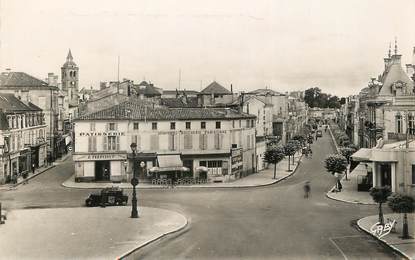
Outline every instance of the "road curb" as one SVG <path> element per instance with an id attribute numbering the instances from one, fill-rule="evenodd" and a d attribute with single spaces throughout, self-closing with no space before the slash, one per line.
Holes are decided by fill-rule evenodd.
<path id="1" fill-rule="evenodd" d="M 356 201 L 343 200 L 343 199 L 336 198 L 331 196 L 330 194 L 334 188 L 334 186 L 330 191 L 326 193 L 326 197 L 333 200 L 345 203 L 361 205 L 376 205 L 376 203 L 368 203 Z"/>
<path id="2" fill-rule="evenodd" d="M 399 249 L 392 245 L 387 243 L 386 241 L 373 235 L 370 231 L 366 230 L 361 224 L 360 226 L 360 221 L 361 221 L 365 218 L 362 218 L 357 221 L 357 223 L 358 227 L 366 233 L 373 237 L 379 241 L 384 245 L 390 248 L 394 251 L 396 252 L 407 259 L 412 259 L 412 258 L 403 252 Z"/>
<path id="3" fill-rule="evenodd" d="M 131 256 L 137 251 L 146 246 L 163 238 L 171 234 L 177 233 L 181 231 L 187 227 L 189 222 L 186 216 L 176 211 L 168 210 L 174 212 L 181 215 L 185 220 L 185 223 L 179 227 L 175 229 L 168 232 L 164 233 L 157 237 L 153 239 L 151 239 L 143 243 L 142 243 L 136 247 L 124 253 L 120 256 L 115 259 L 125 259 Z"/>
<path id="4" fill-rule="evenodd" d="M 201 186 L 197 187 L 193 186 L 175 186 L 174 189 L 238 189 L 249 188 L 264 187 L 273 185 L 282 181 L 292 176 L 296 171 L 301 162 L 302 157 L 302 154 L 299 158 L 295 167 L 291 172 L 291 173 L 281 178 L 268 183 L 256 185 L 233 186 L 216 186 L 218 187 L 212 186 Z M 105 187 L 77 187 L 66 185 L 64 181 L 61 185 L 62 186 L 66 188 L 79 189 L 101 189 Z M 158 186 L 154 186 L 156 187 L 137 187 L 137 189 L 146 190 L 165 190 L 170 188 L 165 188 Z M 131 188 L 124 188 L 127 189 L 133 189 Z"/>
<path id="5" fill-rule="evenodd" d="M 27 181 L 28 181 L 47 171 L 55 167 L 55 165 L 52 165 L 48 167 L 43 169 L 40 171 L 27 177 L 26 180 Z M 7 187 L 0 187 L 0 190 L 10 190 L 16 188 L 24 183 L 25 180 L 23 180 L 15 184 L 13 184 Z"/>

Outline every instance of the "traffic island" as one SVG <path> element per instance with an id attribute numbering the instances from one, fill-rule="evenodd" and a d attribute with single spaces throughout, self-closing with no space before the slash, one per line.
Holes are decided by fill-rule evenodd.
<path id="1" fill-rule="evenodd" d="M 181 214 L 168 210 L 143 207 L 139 207 L 139 218 L 130 218 L 131 212 L 131 207 L 86 208 L 35 209 L 9 211 L 7 223 L 0 226 L 0 250 L 2 259 L 84 259 L 88 258 L 99 259 L 118 259 L 166 235 L 183 229 L 187 224 L 187 219 Z"/>
<path id="2" fill-rule="evenodd" d="M 371 235 L 396 252 L 400 254 L 408 259 L 415 259 L 415 239 L 402 239 L 402 215 L 398 214 L 385 214 L 384 217 L 385 222 L 385 226 L 379 226 L 375 224 L 378 222 L 378 215 L 370 216 L 360 219 L 357 223 L 360 229 Z M 413 238 L 414 234 L 415 218 L 415 214 L 408 214 L 408 219 L 409 233 Z"/>

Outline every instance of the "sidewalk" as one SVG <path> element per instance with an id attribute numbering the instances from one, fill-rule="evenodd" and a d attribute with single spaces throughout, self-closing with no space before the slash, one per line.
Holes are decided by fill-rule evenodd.
<path id="1" fill-rule="evenodd" d="M 388 218 L 396 220 L 398 222 L 395 226 L 396 228 L 396 232 L 392 232 L 385 236 L 380 239 L 373 235 L 370 230 L 373 225 L 378 221 L 378 215 L 370 216 L 360 219 L 357 224 L 361 229 L 375 237 L 394 250 L 398 252 L 403 255 L 409 259 L 415 259 L 415 239 L 406 239 L 404 240 L 399 237 L 402 235 L 402 222 L 403 214 L 384 214 L 385 222 Z M 409 235 L 413 237 L 415 236 L 414 232 L 415 218 L 415 214 L 408 214 Z"/>
<path id="2" fill-rule="evenodd" d="M 350 203 L 362 204 L 369 205 L 374 205 L 376 204 L 373 200 L 369 193 L 364 191 L 357 191 L 357 185 L 359 176 L 366 176 L 366 169 L 363 164 L 359 164 L 348 176 L 347 182 L 344 175 L 341 182 L 343 188 L 341 192 L 332 192 L 335 187 L 326 194 L 329 198 L 340 201 Z"/>
<path id="3" fill-rule="evenodd" d="M 72 208 L 16 210 L 8 213 L 8 219 L 4 225 L 0 225 L 0 250 L 2 259 L 118 259 L 145 245 L 166 235 L 180 230 L 186 227 L 187 219 L 181 214 L 168 210 L 143 207 L 139 208 L 140 219 L 130 219 L 131 207 L 111 207 L 97 208 Z"/>
<path id="4" fill-rule="evenodd" d="M 50 165 L 45 166 L 35 169 L 35 172 L 33 173 L 30 171 L 26 180 L 29 181 L 33 178 L 42 173 L 54 167 L 60 163 L 67 160 L 71 155 L 71 153 L 68 153 L 63 157 L 57 160 Z M 3 190 L 10 190 L 15 188 L 21 184 L 22 184 L 24 180 L 22 176 L 21 175 L 18 179 L 16 184 L 9 183 L 7 184 L 0 185 L 0 191 Z"/>
<path id="5" fill-rule="evenodd" d="M 222 183 L 212 183 L 193 185 L 187 185 L 173 186 L 176 188 L 239 188 L 252 187 L 265 186 L 273 184 L 278 182 L 294 174 L 300 162 L 301 158 L 301 154 L 297 153 L 295 157 L 295 164 L 290 166 L 292 171 L 287 172 L 288 166 L 288 159 L 284 159 L 284 160 L 277 164 L 277 170 L 276 179 L 273 179 L 274 166 L 270 164 L 269 168 L 257 173 L 252 174 L 246 177 L 236 180 L 232 182 Z M 106 183 L 84 182 L 74 182 L 74 175 L 71 178 L 65 181 L 62 185 L 69 188 L 83 188 L 88 189 L 95 188 L 118 187 L 126 189 L 132 188 L 132 185 L 129 183 Z M 167 186 L 154 185 L 150 184 L 140 183 L 137 187 L 141 189 L 163 189 Z M 292 164 L 292 158 L 291 161 Z"/>

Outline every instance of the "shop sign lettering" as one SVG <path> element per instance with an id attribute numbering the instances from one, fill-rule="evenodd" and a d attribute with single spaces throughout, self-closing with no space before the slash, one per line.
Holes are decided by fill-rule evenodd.
<path id="1" fill-rule="evenodd" d="M 186 130 L 188 131 L 184 130 L 186 131 L 159 131 L 158 134 L 161 135 L 167 135 L 188 134 L 223 134 L 227 133 L 227 130 Z"/>
<path id="2" fill-rule="evenodd" d="M 243 167 L 243 162 L 242 149 L 240 148 L 235 148 L 231 149 L 231 168 L 232 174 L 235 174 L 241 171 Z"/>
<path id="3" fill-rule="evenodd" d="M 79 136 L 123 136 L 126 134 L 123 132 L 81 132 L 80 131 Z"/>
<path id="4" fill-rule="evenodd" d="M 371 233 L 379 238 L 381 238 L 389 234 L 393 228 L 396 223 L 396 220 L 393 220 L 386 223 L 382 226 L 380 223 L 380 222 L 375 223 L 370 229 Z"/>
<path id="5" fill-rule="evenodd" d="M 81 155 L 77 154 L 79 155 L 73 155 L 73 160 L 76 161 L 86 161 L 105 160 L 125 160 L 127 159 L 127 155 L 125 154 L 89 154 Z"/>

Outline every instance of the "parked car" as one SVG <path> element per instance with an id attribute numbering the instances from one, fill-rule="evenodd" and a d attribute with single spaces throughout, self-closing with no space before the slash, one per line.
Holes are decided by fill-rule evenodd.
<path id="1" fill-rule="evenodd" d="M 88 198 L 85 201 L 86 206 L 90 207 L 99 206 L 111 206 L 126 205 L 128 200 L 128 196 L 123 194 L 123 190 L 120 188 L 116 187 L 112 187 L 110 188 L 105 188 L 100 191 L 100 193 L 94 193 L 90 194 Z"/>
<path id="2" fill-rule="evenodd" d="M 316 133 L 317 138 L 318 137 L 322 137 L 322 131 L 321 130 L 317 130 Z"/>

